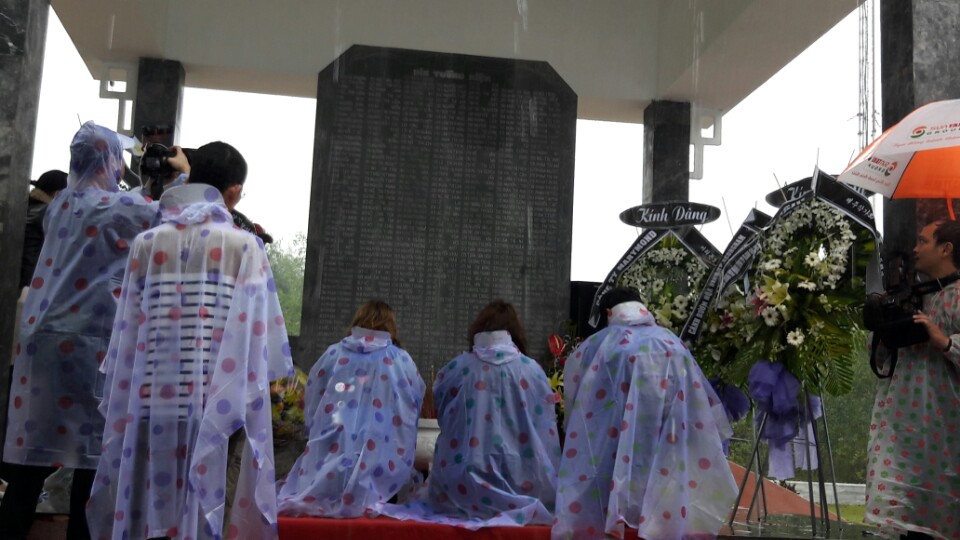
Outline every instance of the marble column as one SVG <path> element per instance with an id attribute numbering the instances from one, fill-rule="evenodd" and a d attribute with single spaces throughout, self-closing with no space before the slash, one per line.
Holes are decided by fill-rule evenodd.
<path id="1" fill-rule="evenodd" d="M 955 0 L 880 0 L 882 106 L 883 128 L 891 127 L 916 108 L 934 101 L 960 98 L 960 36 L 955 27 L 960 18 L 960 4 Z M 888 253 L 912 250 L 919 227 L 934 220 L 949 218 L 947 203 L 941 199 L 920 200 L 902 199 L 884 201 L 884 226 L 885 248 Z M 960 214 L 960 206 L 954 201 L 955 206 Z"/>
<path id="2" fill-rule="evenodd" d="M 0 164 L 0 257 L 7 261 L 4 272 L 0 272 L 0 372 L 0 435 L 5 431 L 9 381 L 10 352 L 14 339 L 13 334 L 16 302 L 19 296 L 19 275 L 28 189 L 32 164 L 49 6 L 49 0 L 0 0 L 0 97 Z"/>
<path id="3" fill-rule="evenodd" d="M 138 66 L 137 85 L 133 116 L 133 135 L 147 142 L 155 142 L 170 146 L 178 142 L 183 96 L 185 73 L 182 64 L 178 61 L 149 58 L 140 58 Z M 136 169 L 139 161 L 135 159 L 131 166 Z"/>
<path id="4" fill-rule="evenodd" d="M 689 102 L 654 101 L 644 110 L 644 154 L 642 203 L 689 200 L 691 107 Z"/>

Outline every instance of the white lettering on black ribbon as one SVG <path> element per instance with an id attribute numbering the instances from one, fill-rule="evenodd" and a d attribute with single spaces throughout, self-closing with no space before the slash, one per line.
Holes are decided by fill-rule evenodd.
<path id="1" fill-rule="evenodd" d="M 596 327 L 600 319 L 600 301 L 604 295 L 615 287 L 620 277 L 629 266 L 650 249 L 663 237 L 672 233 L 656 229 L 647 229 L 635 241 L 609 273 L 603 283 L 596 292 L 590 314 L 589 323 L 592 327 Z"/>

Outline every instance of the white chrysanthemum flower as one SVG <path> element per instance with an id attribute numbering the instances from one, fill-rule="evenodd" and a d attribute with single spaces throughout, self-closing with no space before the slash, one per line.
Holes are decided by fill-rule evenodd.
<path id="1" fill-rule="evenodd" d="M 761 311 L 761 315 L 763 318 L 766 325 L 772 327 L 778 325 L 780 321 L 780 316 L 778 311 L 775 307 L 771 306 L 767 306 Z"/>
<path id="2" fill-rule="evenodd" d="M 807 254 L 804 259 L 804 263 L 808 266 L 814 268 L 812 267 L 817 267 L 820 263 L 819 253 L 815 251 Z"/>
<path id="3" fill-rule="evenodd" d="M 769 271 L 778 269 L 782 266 L 782 262 L 779 258 L 775 258 L 767 261 L 763 263 L 763 268 Z"/>
<path id="4" fill-rule="evenodd" d="M 798 347 L 803 343 L 804 339 L 804 335 L 801 329 L 797 329 L 788 333 L 787 338 L 787 342 L 791 345 Z"/>

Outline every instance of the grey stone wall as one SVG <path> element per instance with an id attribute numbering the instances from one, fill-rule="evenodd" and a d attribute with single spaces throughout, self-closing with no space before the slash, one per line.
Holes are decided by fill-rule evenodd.
<path id="1" fill-rule="evenodd" d="M 19 275 L 27 197 L 32 163 L 49 5 L 49 0 L 0 0 L 0 193 L 0 259 L 5 261 L 4 271 L 0 273 L 0 327 L 0 435 L 5 431 L 9 381 L 10 352 L 14 339 L 13 333 L 16 301 L 19 296 Z"/>

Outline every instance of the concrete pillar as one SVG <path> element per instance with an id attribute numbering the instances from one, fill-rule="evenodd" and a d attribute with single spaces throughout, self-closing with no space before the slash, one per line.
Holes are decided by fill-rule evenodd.
<path id="1" fill-rule="evenodd" d="M 143 137 L 144 142 L 156 142 L 169 146 L 176 144 L 178 140 L 184 88 L 185 72 L 181 63 L 177 61 L 149 58 L 139 58 L 138 75 L 133 117 L 133 135 L 138 138 Z M 138 166 L 138 161 L 135 157 L 132 166 L 135 170 Z M 158 129 L 143 133 L 145 127 Z"/>
<path id="2" fill-rule="evenodd" d="M 0 368 L 0 437 L 5 430 L 9 383 L 10 353 L 14 339 L 13 334 L 16 302 L 19 296 L 19 275 L 28 189 L 32 164 L 49 6 L 49 0 L 0 0 L 0 97 L 0 164 L 0 255 L 6 262 L 5 271 L 0 273 Z"/>
<path id="3" fill-rule="evenodd" d="M 916 108 L 933 101 L 960 98 L 960 40 L 955 26 L 960 17 L 960 4 L 954 0 L 880 0 L 882 109 L 883 129 L 891 127 Z M 913 249 L 918 229 L 930 221 L 950 218 L 945 200 L 923 200 L 905 199 L 884 201 L 884 226 L 885 248 L 888 252 Z"/>
<path id="4" fill-rule="evenodd" d="M 644 110 L 644 147 L 643 190 L 642 195 L 643 203 L 670 201 L 689 201 L 691 107 L 689 102 L 654 101 Z"/>

